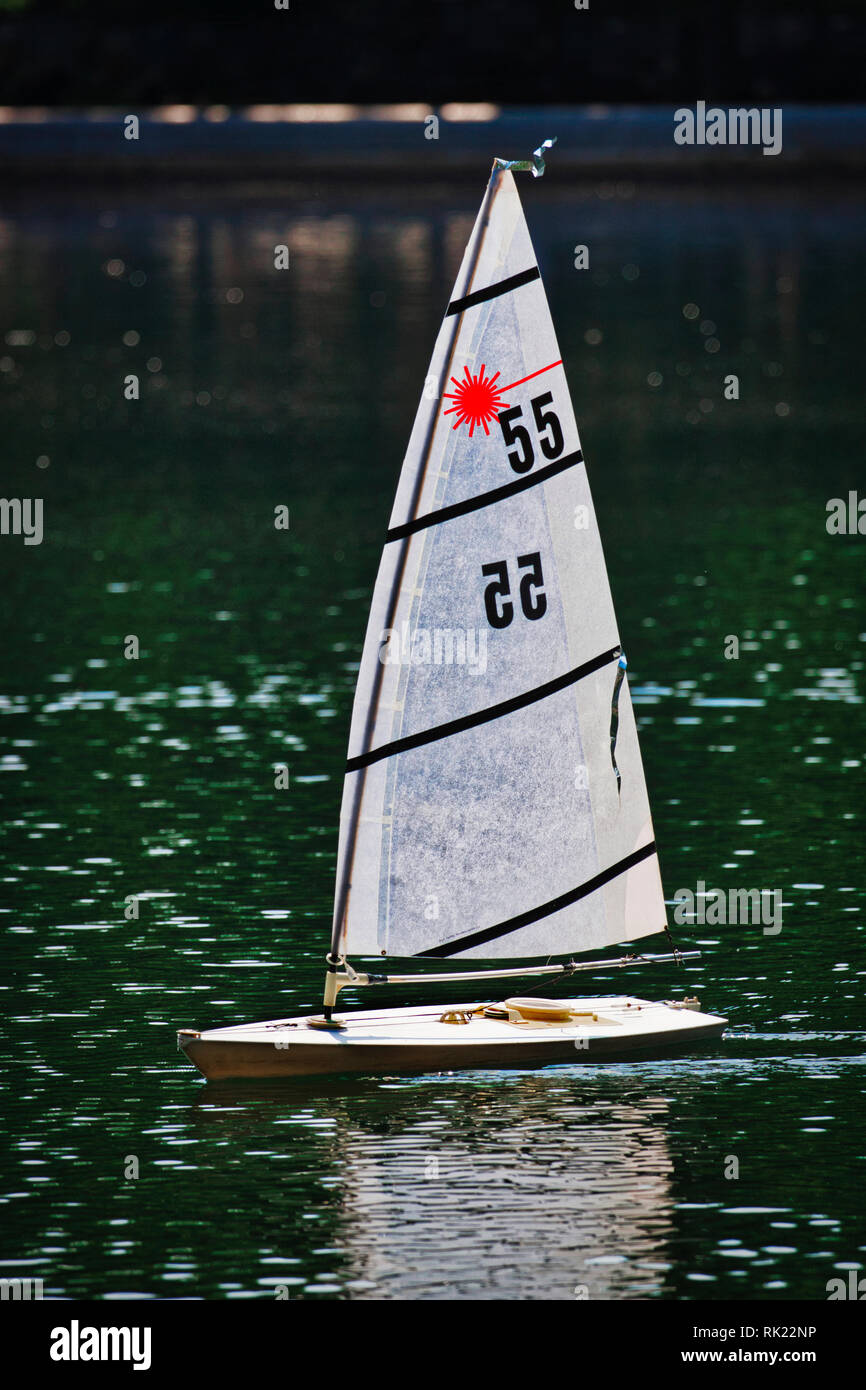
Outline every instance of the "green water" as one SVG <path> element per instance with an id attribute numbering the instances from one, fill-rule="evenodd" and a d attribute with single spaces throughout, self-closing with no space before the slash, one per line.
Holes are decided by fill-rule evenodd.
<path id="1" fill-rule="evenodd" d="M 558 187 L 553 179 L 521 186 L 571 384 L 631 674 L 668 898 L 681 886 L 781 889 L 784 927 L 774 936 L 757 925 L 680 927 L 678 939 L 704 951 L 692 967 L 594 976 L 592 988 L 667 997 L 688 992 L 731 1019 L 732 1035 L 710 1049 L 671 1061 L 294 1084 L 206 1086 L 175 1049 L 174 1030 L 299 1013 L 319 1005 L 333 888 L 337 820 L 354 676 L 393 488 L 439 322 L 482 188 L 153 188 L 139 197 L 97 187 L 7 199 L 0 223 L 2 494 L 45 499 L 43 544 L 0 536 L 2 673 L 2 1136 L 0 1274 L 42 1276 L 47 1296 L 270 1297 L 282 1285 L 295 1297 L 572 1299 L 582 1288 L 592 1297 L 825 1299 L 827 1280 L 864 1263 L 863 748 L 863 537 L 827 535 L 825 503 L 862 483 L 863 211 L 834 187 L 682 193 L 623 185 Z M 122 399 L 126 374 L 141 376 L 141 400 Z M 277 243 L 291 247 L 290 270 L 272 268 Z M 590 270 L 574 270 L 574 245 L 590 246 Z M 724 401 L 722 379 L 739 375 L 740 400 Z M 274 789 L 277 763 L 290 765 L 290 789 Z M 290 507 L 290 531 L 273 529 L 278 504 Z M 124 659 L 127 636 L 139 637 L 139 660 Z M 728 635 L 740 640 L 738 660 L 723 656 Z"/>

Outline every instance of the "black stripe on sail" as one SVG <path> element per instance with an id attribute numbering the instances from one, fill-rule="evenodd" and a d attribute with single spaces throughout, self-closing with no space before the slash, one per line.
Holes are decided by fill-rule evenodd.
<path id="1" fill-rule="evenodd" d="M 393 741 L 347 761 L 346 773 L 355 772 L 378 761 L 471 729 L 526 707 L 568 687 L 619 657 L 621 648 L 615 647 L 578 667 L 540 686 L 487 708 L 440 725 Z"/>
<path id="2" fill-rule="evenodd" d="M 452 316 L 476 305 L 492 299 L 540 278 L 540 272 L 537 265 L 484 288 L 471 293 L 463 298 L 450 302 L 446 312 L 446 317 Z"/>
<path id="3" fill-rule="evenodd" d="M 386 535 L 386 542 L 396 541 L 429 527 L 470 513 L 515 495 L 549 479 L 571 467 L 583 462 L 582 452 L 579 450 L 564 456 L 554 462 L 494 489 L 423 515 L 389 530 Z"/>
<path id="4" fill-rule="evenodd" d="M 631 854 L 578 887 L 567 892 L 548 902 L 505 921 L 418 954 L 425 958 L 445 958 L 519 930 L 557 912 L 589 895 L 638 864 L 656 853 L 656 845 L 654 841 Z"/>

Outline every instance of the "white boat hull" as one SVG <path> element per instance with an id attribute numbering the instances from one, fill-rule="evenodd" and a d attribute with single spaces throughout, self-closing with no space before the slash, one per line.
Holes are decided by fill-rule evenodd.
<path id="1" fill-rule="evenodd" d="M 515 1022 L 482 1016 L 480 1004 L 426 1006 L 337 1014 L 335 1029 L 316 1027 L 309 1016 L 219 1028 L 203 1032 L 180 1030 L 177 1044 L 207 1079 L 297 1077 L 321 1074 L 439 1072 L 459 1069 L 518 1067 L 602 1060 L 668 1048 L 720 1036 L 728 1020 L 698 1011 L 697 1001 L 652 1002 L 628 996 L 550 1000 L 557 1011 L 569 1011 L 568 1020 L 545 1021 L 523 1018 Z M 444 1021 L 449 1015 L 470 1017 L 467 1023 Z"/>

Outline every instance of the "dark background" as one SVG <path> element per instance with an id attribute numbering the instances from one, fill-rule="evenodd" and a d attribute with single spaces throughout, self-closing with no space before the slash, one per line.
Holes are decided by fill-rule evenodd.
<path id="1" fill-rule="evenodd" d="M 865 216 L 861 193 L 863 4 L 658 2 L 627 10 L 613 0 L 512 6 L 429 0 L 218 4 L 0 2 L 0 104 L 26 109 L 0 123 L 0 386 L 3 493 L 45 497 L 45 545 L 0 545 L 2 871 L 0 925 L 6 991 L 0 1011 L 0 1272 L 44 1274 L 48 1297 L 272 1298 L 277 1279 L 309 1302 L 353 1297 L 570 1299 L 577 1281 L 617 1298 L 700 1309 L 717 1300 L 808 1300 L 810 1326 L 833 1274 L 863 1266 L 863 803 L 863 536 L 827 534 L 826 503 L 861 484 Z M 318 1010 L 331 913 L 341 784 L 357 661 L 394 486 L 434 340 L 494 154 L 521 155 L 556 133 L 549 177 L 519 183 L 572 387 L 630 675 L 666 884 L 781 888 L 784 932 L 691 925 L 675 935 L 703 955 L 680 971 L 600 972 L 592 990 L 698 996 L 733 1025 L 715 1053 L 638 1066 L 327 1083 L 273 1090 L 201 1087 L 175 1049 L 175 1030 Z M 672 111 L 697 102 L 784 106 L 785 153 L 676 146 Z M 243 120 L 248 103 L 446 103 L 495 102 L 506 113 L 486 123 L 444 119 L 442 140 L 425 140 L 418 120 Z M 239 119 L 175 124 L 147 108 L 169 103 L 228 104 Z M 142 114 L 140 142 L 118 133 L 128 111 Z M 292 246 L 291 273 L 274 272 L 274 245 Z M 395 991 L 348 1007 L 418 1002 Z M 273 504 L 290 506 L 291 531 L 274 531 Z M 143 634 L 140 662 L 121 654 L 129 633 Z M 591 246 L 591 270 L 574 270 L 575 243 Z M 724 659 L 725 634 L 743 636 L 741 659 Z M 126 1155 L 141 1155 L 142 1181 L 124 1180 Z M 125 373 L 140 375 L 142 399 L 124 400 Z M 438 1181 L 422 1176 L 431 1145 L 443 1164 Z M 273 764 L 286 761 L 292 788 L 275 790 Z M 737 403 L 721 394 L 727 372 L 742 382 Z M 725 1155 L 742 1158 L 742 1179 L 726 1180 Z M 141 895 L 140 918 L 124 918 L 127 895 Z M 455 983 L 443 1004 L 473 997 Z"/>
<path id="2" fill-rule="evenodd" d="M 371 102 L 485 100 L 509 105 L 721 101 L 854 102 L 863 98 L 866 31 L 864 0 L 831 0 L 825 5 L 797 0 L 714 3 L 687 0 L 634 4 L 590 0 L 590 9 L 576 12 L 572 0 L 532 4 L 463 0 L 377 1 L 290 0 L 289 11 L 275 11 L 272 0 L 123 3 L 119 0 L 0 0 L 0 100 L 5 104 L 77 105 L 98 102 L 223 102 L 310 101 Z"/>

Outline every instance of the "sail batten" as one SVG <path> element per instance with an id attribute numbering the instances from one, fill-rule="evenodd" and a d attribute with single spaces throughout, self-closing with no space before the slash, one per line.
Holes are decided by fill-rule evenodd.
<path id="1" fill-rule="evenodd" d="M 433 353 L 428 376 L 437 393 L 422 396 L 397 488 L 359 669 L 344 789 L 332 949 L 333 954 L 524 959 L 592 950 L 664 930 L 666 919 L 651 819 L 616 620 L 568 386 L 535 255 L 511 172 L 497 168 L 492 176 Z"/>
<path id="2" fill-rule="evenodd" d="M 469 309 L 510 292 L 540 278 L 540 272 L 537 266 L 533 266 L 506 279 L 487 286 L 450 303 L 446 312 L 446 317 L 462 313 Z"/>
<path id="3" fill-rule="evenodd" d="M 390 542 L 405 538 L 417 532 L 478 510 L 508 498 L 546 481 L 567 469 L 583 463 L 583 456 L 580 449 L 526 476 L 479 495 L 423 515 L 394 528 L 389 528 L 385 541 Z"/>
<path id="4" fill-rule="evenodd" d="M 413 734 L 349 760 L 346 772 L 351 772 L 380 760 L 467 730 L 514 712 L 560 691 L 589 675 L 620 657 L 620 648 L 616 647 L 547 683 L 502 702 L 445 724 Z"/>
<path id="5" fill-rule="evenodd" d="M 621 861 L 598 874 L 592 880 L 578 886 L 554 901 L 546 903 L 501 923 L 488 927 L 459 939 L 418 953 L 426 958 L 444 958 L 464 952 L 471 946 L 480 946 L 553 914 L 595 892 L 604 885 L 644 860 L 656 854 L 656 842 L 652 841 Z"/>

